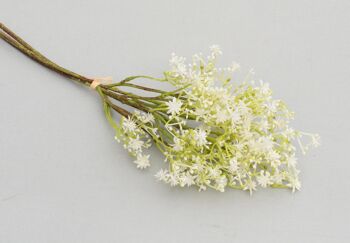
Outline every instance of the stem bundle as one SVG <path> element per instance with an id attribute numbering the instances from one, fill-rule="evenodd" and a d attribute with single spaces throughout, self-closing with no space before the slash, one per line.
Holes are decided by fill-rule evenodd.
<path id="1" fill-rule="evenodd" d="M 130 87 L 156 93 L 165 93 L 165 91 L 160 90 L 129 83 L 132 80 L 138 78 L 144 78 L 153 79 L 152 77 L 144 76 L 132 76 L 121 81 L 121 82 L 108 85 L 104 85 L 102 84 L 98 86 L 99 93 L 106 105 L 125 117 L 131 116 L 128 111 L 117 105 L 112 103 L 110 99 L 116 100 L 122 103 L 141 110 L 146 111 L 142 104 L 141 100 L 150 101 L 157 104 L 157 100 L 150 97 L 143 97 L 123 91 L 117 88 L 121 86 Z M 2 23 L 0 23 L 0 38 L 15 48 L 22 53 L 38 63 L 51 70 L 72 80 L 74 80 L 86 86 L 90 86 L 94 79 L 92 79 L 76 73 L 58 65 L 46 57 L 35 49 Z"/>

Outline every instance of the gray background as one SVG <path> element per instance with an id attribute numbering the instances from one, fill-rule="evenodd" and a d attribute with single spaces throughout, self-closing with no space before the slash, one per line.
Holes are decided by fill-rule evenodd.
<path id="1" fill-rule="evenodd" d="M 350 210 L 349 111 L 350 97 L 349 66 L 349 1 L 260 1 L 192 1 L 186 0 L 160 1 L 36 1 L 0 0 L 1 21 L 10 27 L 49 57 L 66 67 L 88 76 L 101 76 L 112 75 L 116 79 L 135 74 L 147 74 L 158 76 L 167 68 L 171 51 L 188 56 L 195 52 L 206 51 L 211 44 L 220 44 L 224 52 L 222 64 L 227 65 L 233 60 L 240 62 L 244 70 L 254 67 L 258 77 L 270 82 L 276 98 L 283 98 L 296 113 L 295 127 L 302 130 L 321 133 L 322 146 L 299 159 L 303 186 L 303 191 L 293 194 L 288 190 L 260 190 L 251 197 L 245 192 L 230 190 L 224 193 L 209 191 L 200 194 L 194 189 L 174 189 L 155 181 L 153 174 L 164 165 L 158 152 L 153 150 L 153 166 L 147 171 L 138 171 L 125 151 L 113 140 L 113 133 L 104 118 L 99 98 L 95 93 L 41 67 L 0 40 L 0 243 L 22 242 L 241 242 L 350 242 L 349 223 Z"/>

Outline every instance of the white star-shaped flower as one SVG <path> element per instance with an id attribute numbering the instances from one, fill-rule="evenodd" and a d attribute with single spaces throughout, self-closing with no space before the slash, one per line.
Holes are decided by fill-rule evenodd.
<path id="1" fill-rule="evenodd" d="M 217 189 L 218 190 L 221 192 L 224 192 L 225 190 L 225 188 L 227 184 L 227 180 L 226 176 L 221 176 L 215 180 Z"/>
<path id="2" fill-rule="evenodd" d="M 263 80 L 258 81 L 260 82 L 260 89 L 261 93 L 265 95 L 270 93 L 271 91 L 269 85 L 269 83 L 263 82 Z"/>
<path id="3" fill-rule="evenodd" d="M 135 137 L 137 138 L 131 138 L 128 144 L 128 148 L 132 150 L 132 151 L 139 152 L 142 150 L 142 147 L 144 143 L 143 141 L 138 138 L 140 137 Z"/>
<path id="4" fill-rule="evenodd" d="M 210 48 L 210 50 L 213 56 L 223 55 L 222 54 L 221 48 L 217 45 L 212 45 Z"/>
<path id="5" fill-rule="evenodd" d="M 272 184 L 271 177 L 270 178 L 270 173 L 266 171 L 264 174 L 264 171 L 261 171 L 259 177 L 258 175 L 257 180 L 259 184 L 260 186 L 261 184 L 261 187 L 265 188 L 270 185 Z"/>
<path id="6" fill-rule="evenodd" d="M 169 176 L 168 173 L 168 172 L 169 171 L 165 170 L 162 169 L 158 171 L 155 176 L 159 181 L 163 181 L 166 182 Z"/>
<path id="7" fill-rule="evenodd" d="M 194 113 L 197 117 L 198 115 L 198 118 L 203 118 L 207 113 L 207 111 L 206 110 L 201 108 L 197 108 Z"/>
<path id="8" fill-rule="evenodd" d="M 229 173 L 233 173 L 237 171 L 238 169 L 238 162 L 236 158 L 232 158 L 229 162 L 229 165 L 228 170 L 231 172 Z"/>
<path id="9" fill-rule="evenodd" d="M 221 171 L 217 168 L 213 168 L 209 167 L 208 169 L 209 175 L 210 177 L 215 178 L 219 177 L 221 175 Z"/>
<path id="10" fill-rule="evenodd" d="M 144 169 L 150 166 L 150 162 L 149 159 L 150 155 L 141 155 L 137 156 L 137 160 L 134 161 L 134 162 L 137 166 L 137 168 L 142 169 Z"/>
<path id="11" fill-rule="evenodd" d="M 278 107 L 279 103 L 279 102 L 278 100 L 274 100 L 266 104 L 265 105 L 269 111 L 273 113 L 277 112 Z"/>
<path id="12" fill-rule="evenodd" d="M 187 73 L 187 68 L 185 62 L 186 59 L 183 57 L 178 56 L 174 53 L 171 54 L 171 59 L 169 61 L 170 65 L 174 68 L 173 69 L 175 76 L 185 76 Z"/>
<path id="13" fill-rule="evenodd" d="M 184 186 L 188 186 L 188 187 L 194 184 L 195 184 L 194 178 L 190 173 L 186 173 L 186 175 L 181 178 L 181 185 Z"/>
<path id="14" fill-rule="evenodd" d="M 154 116 L 150 113 L 146 113 L 143 117 L 142 115 L 142 122 L 145 123 L 153 123 L 155 120 Z"/>
<path id="15" fill-rule="evenodd" d="M 169 182 L 171 186 L 175 186 L 179 184 L 179 180 L 177 175 L 173 174 L 170 174 L 169 177 Z"/>
<path id="16" fill-rule="evenodd" d="M 168 105 L 168 109 L 167 113 L 174 115 L 179 113 L 183 104 L 181 101 L 182 100 L 176 99 L 174 96 L 172 100 L 173 101 L 166 102 L 167 107 Z"/>
<path id="17" fill-rule="evenodd" d="M 194 138 L 196 143 L 198 147 L 204 146 L 208 143 L 206 139 L 207 138 L 207 134 L 204 130 L 200 129 L 199 129 L 195 131 Z"/>
<path id="18" fill-rule="evenodd" d="M 245 185 L 243 189 L 244 190 L 249 190 L 250 194 L 251 196 L 254 189 L 255 192 L 256 188 L 256 184 L 255 182 L 251 180 L 247 180 Z"/>
<path id="19" fill-rule="evenodd" d="M 291 177 L 289 180 L 291 181 L 286 185 L 291 188 L 292 188 L 292 191 L 295 192 L 295 190 L 300 190 L 301 188 L 301 183 L 297 177 L 295 176 Z"/>
<path id="20" fill-rule="evenodd" d="M 128 118 L 123 120 L 123 124 L 122 125 L 123 129 L 127 132 L 134 132 L 136 130 L 137 126 L 135 122 L 129 117 Z"/>
<path id="21" fill-rule="evenodd" d="M 232 73 L 240 69 L 240 64 L 236 62 L 233 62 L 229 68 L 228 67 L 228 71 L 232 72 Z"/>

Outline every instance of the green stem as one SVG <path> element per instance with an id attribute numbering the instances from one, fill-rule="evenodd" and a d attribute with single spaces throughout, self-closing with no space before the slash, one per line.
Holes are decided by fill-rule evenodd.
<path id="1" fill-rule="evenodd" d="M 128 96 L 129 97 L 141 100 L 145 100 L 145 101 L 154 103 L 155 104 L 159 104 L 157 105 L 164 103 L 159 100 L 161 100 L 165 101 L 165 99 L 158 96 L 154 97 L 148 97 L 136 95 L 132 93 L 124 91 L 121 90 L 115 87 L 111 88 L 109 88 L 109 91 L 117 92 L 117 93 Z"/>
<path id="2" fill-rule="evenodd" d="M 164 91 L 160 90 L 147 87 L 146 87 L 139 85 L 128 83 L 124 83 L 126 84 L 122 84 L 122 86 L 125 86 L 134 88 L 143 90 L 156 93 L 167 93 Z"/>
<path id="3" fill-rule="evenodd" d="M 124 79 L 120 82 L 116 84 L 111 84 L 106 86 L 111 87 L 113 87 L 122 85 L 136 79 L 143 78 L 151 80 L 163 82 L 168 80 L 166 79 L 154 78 L 154 77 L 143 75 L 138 75 L 136 76 L 131 76 Z"/>

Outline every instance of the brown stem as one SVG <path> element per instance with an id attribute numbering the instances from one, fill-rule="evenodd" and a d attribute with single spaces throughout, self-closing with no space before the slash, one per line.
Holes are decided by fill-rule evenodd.
<path id="1" fill-rule="evenodd" d="M 136 102 L 131 102 L 128 98 L 128 96 L 124 95 L 119 95 L 115 93 L 105 89 L 102 89 L 102 93 L 109 97 L 110 97 L 122 103 L 130 106 L 145 112 L 147 112 L 149 111 L 147 107 L 146 107 L 139 103 L 141 102 L 134 103 Z"/>
<path id="2" fill-rule="evenodd" d="M 112 103 L 111 101 L 107 100 L 106 99 L 107 104 L 114 110 L 123 116 L 127 118 L 132 116 L 131 113 L 124 109 Z"/>
<path id="3" fill-rule="evenodd" d="M 91 83 L 93 80 L 73 72 L 62 67 L 56 64 L 44 56 L 39 52 L 32 47 L 22 39 L 0 22 L 0 29 L 2 30 L 0 33 L 0 37 L 9 44 L 21 52 L 40 64 L 60 74 L 87 85 Z"/>
<path id="4" fill-rule="evenodd" d="M 26 42 L 12 31 L 4 25 L 1 22 L 0 25 L 0 29 L 1 29 L 15 40 L 22 45 L 27 48 L 27 49 L 32 51 L 38 55 L 39 55 L 45 59 L 51 62 L 51 61 L 44 56 L 42 55 Z"/>
<path id="5" fill-rule="evenodd" d="M 161 100 L 165 101 L 167 100 L 158 96 L 151 96 L 149 97 L 145 96 L 141 96 L 130 93 L 119 89 L 115 87 L 112 87 L 107 90 L 118 93 L 124 95 L 129 96 L 133 96 L 135 98 L 152 102 L 156 102 L 156 100 Z M 108 84 L 107 87 L 105 88 L 108 88 Z"/>

